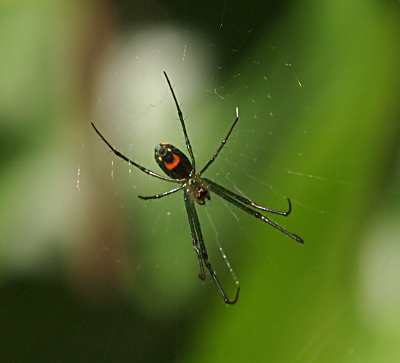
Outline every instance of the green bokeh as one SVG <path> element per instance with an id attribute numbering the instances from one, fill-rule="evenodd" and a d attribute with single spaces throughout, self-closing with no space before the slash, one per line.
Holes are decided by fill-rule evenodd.
<path id="1" fill-rule="evenodd" d="M 103 28 L 98 24 L 112 17 L 112 4 L 41 1 L 34 5 L 29 2 L 1 4 L 0 27 L 3 36 L 0 42 L 0 122 L 3 149 L 2 159 L 0 231 L 0 350 L 7 361 L 124 361 L 305 362 L 396 362 L 399 332 L 378 318 L 370 322 L 362 289 L 360 266 L 369 237 L 383 228 L 392 230 L 390 237 L 396 238 L 396 217 L 399 213 L 396 162 L 398 157 L 400 62 L 399 3 L 376 1 L 363 1 L 326 3 L 298 1 L 282 10 L 272 24 L 261 17 L 251 42 L 221 68 L 223 72 L 209 78 L 217 87 L 229 80 L 218 92 L 227 98 L 222 102 L 213 93 L 199 97 L 198 105 L 183 105 L 189 123 L 202 114 L 208 143 L 205 151 L 199 146 L 199 132 L 193 132 L 195 153 L 204 159 L 211 144 L 217 145 L 234 116 L 225 111 L 239 105 L 241 119 L 226 152 L 227 166 L 217 166 L 206 175 L 222 183 L 227 180 L 221 171 L 231 169 L 234 185 L 271 207 L 284 210 L 286 195 L 292 199 L 293 211 L 289 218 L 273 219 L 305 239 L 303 247 L 254 219 L 241 215 L 237 226 L 223 205 L 213 201 L 210 210 L 220 241 L 227 240 L 228 255 L 242 284 L 241 296 L 237 305 L 226 308 L 211 283 L 198 290 L 196 259 L 187 240 L 189 231 L 184 217 L 181 224 L 169 226 L 159 211 L 169 210 L 169 203 L 182 203 L 180 196 L 150 204 L 139 210 L 136 200 L 119 209 L 118 202 L 132 199 L 131 181 L 117 175 L 110 189 L 95 189 L 103 182 L 77 175 L 81 165 L 84 173 L 94 158 L 108 157 L 105 149 L 101 157 L 91 144 L 95 137 L 90 127 L 90 94 L 98 52 L 93 44 Z M 94 235 L 115 240 L 133 251 L 114 259 L 133 259 L 120 269 L 121 277 L 102 275 L 97 278 L 108 293 L 85 290 L 86 275 L 73 268 L 70 243 L 84 242 Z M 242 3 L 229 3 L 225 17 L 229 23 L 231 11 L 239 14 Z M 102 236 L 98 225 L 118 224 L 121 232 L 115 235 L 106 228 Z M 179 249 L 170 246 L 172 238 L 185 251 L 176 265 L 173 259 Z M 205 212 L 199 211 L 206 234 L 216 233 L 209 225 Z M 221 274 L 228 293 L 235 291 L 228 275 Z M 399 322 L 399 313 L 388 311 L 385 319 Z M 232 38 L 244 33 L 232 25 Z M 129 19 L 126 3 L 118 9 Z M 143 266 L 142 272 L 130 272 L 131 267 Z M 200 11 L 197 19 L 187 25 L 202 23 Z M 388 228 L 379 223 L 389 215 Z M 171 210 L 173 215 L 183 210 L 183 205 Z M 113 248 L 99 244 L 104 253 Z M 276 194 L 265 190 L 271 184 Z M 214 120 L 224 120 L 223 124 L 213 125 Z M 256 25 L 253 12 L 249 24 Z M 78 56 L 83 49 L 89 56 Z M 81 192 L 74 184 L 81 181 Z"/>

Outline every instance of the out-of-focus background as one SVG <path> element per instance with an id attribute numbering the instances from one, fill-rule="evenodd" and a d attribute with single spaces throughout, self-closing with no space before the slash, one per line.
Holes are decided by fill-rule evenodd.
<path id="1" fill-rule="evenodd" d="M 105 1 L 43 1 L 3 1 L 0 6 L 0 127 L 1 131 L 0 224 L 0 351 L 3 362 L 301 362 L 397 362 L 400 355 L 400 209 L 399 205 L 400 51 L 400 3 L 395 1 L 280 2 L 219 0 L 212 2 Z M 224 150 L 205 176 L 267 207 L 285 211 L 289 196 L 294 207 L 291 216 L 270 218 L 305 240 L 304 246 L 214 196 L 209 203 L 197 209 L 211 260 L 229 297 L 235 296 L 235 276 L 240 282 L 241 294 L 237 305 L 226 307 L 211 279 L 201 283 L 181 192 L 153 202 L 138 200 L 137 195 L 153 195 L 170 189 L 175 185 L 149 177 L 111 154 L 89 124 L 93 122 L 113 146 L 137 162 L 159 173 L 153 158 L 154 145 L 168 141 L 185 151 L 180 123 L 163 71 L 168 73 L 185 117 L 199 168 L 212 156 L 239 111 L 241 118 Z M 233 277 L 219 251 L 221 247 L 233 269 Z"/>

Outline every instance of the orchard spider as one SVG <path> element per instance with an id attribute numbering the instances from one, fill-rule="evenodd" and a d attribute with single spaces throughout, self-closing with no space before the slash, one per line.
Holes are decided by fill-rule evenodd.
<path id="1" fill-rule="evenodd" d="M 167 143 L 161 143 L 155 147 L 154 157 L 158 165 L 168 177 L 162 176 L 138 164 L 116 150 L 102 135 L 92 122 L 93 128 L 114 154 L 149 175 L 160 179 L 179 184 L 177 188 L 152 196 L 138 196 L 144 200 L 161 198 L 181 190 L 184 192 L 184 200 L 190 227 L 193 246 L 198 258 L 200 270 L 199 276 L 202 281 L 206 279 L 205 267 L 207 268 L 215 283 L 223 299 L 226 304 L 235 304 L 239 296 L 240 287 L 238 287 L 234 300 L 230 300 L 223 289 L 209 260 L 197 213 L 194 204 L 204 205 L 206 200 L 210 200 L 211 192 L 213 192 L 232 204 L 258 219 L 272 226 L 298 242 L 303 243 L 302 238 L 286 230 L 256 210 L 283 216 L 288 216 L 292 209 L 290 199 L 288 199 L 289 206 L 287 211 L 279 211 L 261 206 L 223 187 L 212 180 L 201 177 L 215 160 L 227 141 L 239 119 L 238 114 L 227 134 L 214 154 L 200 171 L 196 173 L 195 159 L 191 144 L 188 136 L 182 112 L 167 74 L 163 72 L 174 100 L 183 131 L 187 150 L 189 154 L 190 160 L 176 147 Z"/>

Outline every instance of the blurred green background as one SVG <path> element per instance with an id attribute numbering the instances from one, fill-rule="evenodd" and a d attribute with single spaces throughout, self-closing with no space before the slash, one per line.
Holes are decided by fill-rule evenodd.
<path id="1" fill-rule="evenodd" d="M 240 1 L 176 2 L 90 1 L 5 1 L 0 4 L 0 121 L 2 146 L 0 237 L 0 350 L 3 362 L 244 362 L 397 362 L 400 355 L 400 258 L 399 195 L 400 3 L 393 1 L 282 2 Z M 211 260 L 229 296 L 234 296 L 235 286 L 215 243 L 221 243 L 242 286 L 238 304 L 226 307 L 212 282 L 200 283 L 181 194 L 150 202 L 139 201 L 136 195 L 152 195 L 169 189 L 170 184 L 155 180 L 115 158 L 90 127 L 92 121 L 113 145 L 137 162 L 158 172 L 151 151 L 158 142 L 170 142 L 183 149 L 183 139 L 172 99 L 162 74 L 166 69 L 183 110 L 199 167 L 211 156 L 233 121 L 237 105 L 241 119 L 229 143 L 206 176 L 271 208 L 285 210 L 288 196 L 294 205 L 291 217 L 273 220 L 306 240 L 303 246 L 213 197 L 208 205 L 198 209 Z"/>

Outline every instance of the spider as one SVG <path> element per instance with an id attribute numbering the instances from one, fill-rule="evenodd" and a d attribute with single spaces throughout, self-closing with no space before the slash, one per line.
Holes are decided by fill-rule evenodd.
<path id="1" fill-rule="evenodd" d="M 193 247 L 196 253 L 200 269 L 199 278 L 204 281 L 206 277 L 205 267 L 207 268 L 225 303 L 233 305 L 237 302 L 240 290 L 238 286 L 234 300 L 229 299 L 217 277 L 216 273 L 209 261 L 208 255 L 195 206 L 195 204 L 204 205 L 206 200 L 210 200 L 211 192 L 213 192 L 235 206 L 241 209 L 252 216 L 272 226 L 298 242 L 303 244 L 303 239 L 280 226 L 261 213 L 256 210 L 287 217 L 292 211 L 291 201 L 287 198 L 289 206 L 287 211 L 280 211 L 260 206 L 252 201 L 237 194 L 209 179 L 201 177 L 203 173 L 211 166 L 225 145 L 239 119 L 238 114 L 227 134 L 213 155 L 201 170 L 197 173 L 194 153 L 187 132 L 182 112 L 167 74 L 163 72 L 175 103 L 183 132 L 186 146 L 190 159 L 176 147 L 168 143 L 162 143 L 156 146 L 154 153 L 155 161 L 168 177 L 160 175 L 138 164 L 119 152 L 106 140 L 92 122 L 91 124 L 95 131 L 115 155 L 149 175 L 170 182 L 180 184 L 177 188 L 152 196 L 137 196 L 141 199 L 145 200 L 161 198 L 183 190 L 184 201 L 190 226 Z"/>

